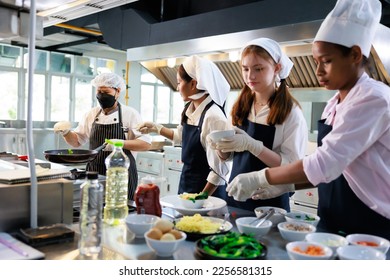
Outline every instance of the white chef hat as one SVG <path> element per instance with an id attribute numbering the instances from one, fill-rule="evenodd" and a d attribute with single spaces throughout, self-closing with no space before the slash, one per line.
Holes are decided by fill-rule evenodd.
<path id="1" fill-rule="evenodd" d="M 281 69 L 279 73 L 279 78 L 282 79 L 286 79 L 288 76 L 293 66 L 293 63 L 286 54 L 283 53 L 281 49 L 279 44 L 275 41 L 271 39 L 267 38 L 259 38 L 248 42 L 242 47 L 241 52 L 247 47 L 251 45 L 259 46 L 267 51 L 276 63 L 278 63 L 281 65 Z"/>
<path id="2" fill-rule="evenodd" d="M 381 13 L 381 3 L 377 0 L 338 0 L 334 8 L 327 16 L 321 25 L 313 42 L 320 41 L 333 43 L 349 47 L 356 45 L 360 47 L 362 52 L 367 58 L 369 57 L 372 41 L 380 21 Z"/>
<path id="3" fill-rule="evenodd" d="M 101 87 L 105 87 L 120 88 L 121 91 L 126 89 L 124 88 L 126 88 L 124 80 L 122 77 L 114 73 L 102 73 L 94 78 L 91 82 L 92 86 L 97 87 L 95 88 Z"/>
<path id="4" fill-rule="evenodd" d="M 183 62 L 183 66 L 188 75 L 193 79 L 197 80 L 197 89 L 207 91 L 210 95 L 214 102 L 215 102 L 222 107 L 224 103 L 230 90 L 230 86 L 223 75 L 218 68 L 212 61 L 202 58 L 198 56 L 194 55 L 185 59 Z M 193 99 L 198 99 L 200 96 L 195 95 Z"/>

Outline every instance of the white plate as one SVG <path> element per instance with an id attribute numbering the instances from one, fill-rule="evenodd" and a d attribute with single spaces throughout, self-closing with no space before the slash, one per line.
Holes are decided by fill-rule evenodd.
<path id="1" fill-rule="evenodd" d="M 170 196 L 165 196 L 160 198 L 160 202 L 162 206 L 174 209 L 175 210 L 183 215 L 193 215 L 197 213 L 201 215 L 206 215 L 209 211 L 216 210 L 220 209 L 226 206 L 226 201 L 216 197 L 210 196 L 208 197 L 203 206 L 203 208 L 198 209 L 194 209 L 184 208 L 181 203 L 180 199 L 178 195 L 168 195 Z"/>

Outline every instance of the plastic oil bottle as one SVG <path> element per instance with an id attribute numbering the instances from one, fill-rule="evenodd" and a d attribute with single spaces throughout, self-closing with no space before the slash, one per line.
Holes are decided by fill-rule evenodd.
<path id="1" fill-rule="evenodd" d="M 81 199 L 80 220 L 79 222 L 81 235 L 78 243 L 80 255 L 89 256 L 98 254 L 101 250 L 102 228 L 103 193 L 103 185 L 98 182 L 98 172 L 87 172 L 87 179 L 81 186 Z"/>
<path id="2" fill-rule="evenodd" d="M 130 165 L 130 161 L 123 151 L 123 142 L 118 141 L 110 144 L 113 144 L 114 148 L 111 154 L 106 158 L 105 162 L 107 170 L 106 175 L 105 207 L 104 208 L 104 222 L 109 225 L 116 225 L 123 224 L 128 213 L 128 206 L 127 202 L 128 194 L 128 169 Z"/>

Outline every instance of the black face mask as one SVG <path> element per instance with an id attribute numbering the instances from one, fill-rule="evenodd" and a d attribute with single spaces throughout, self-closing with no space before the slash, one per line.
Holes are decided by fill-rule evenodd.
<path id="1" fill-rule="evenodd" d="M 110 94 L 101 93 L 97 93 L 96 97 L 100 105 L 103 109 L 110 108 L 114 105 L 116 101 L 115 96 L 109 95 Z"/>

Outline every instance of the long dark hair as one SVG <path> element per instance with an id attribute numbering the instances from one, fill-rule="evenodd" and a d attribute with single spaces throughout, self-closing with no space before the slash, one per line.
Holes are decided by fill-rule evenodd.
<path id="1" fill-rule="evenodd" d="M 267 124 L 270 125 L 282 124 L 286 120 L 292 109 L 294 103 L 300 107 L 299 103 L 291 94 L 288 89 L 287 84 L 285 79 L 282 79 L 274 94 L 269 98 L 268 105 L 270 108 L 270 112 L 267 118 Z M 246 84 L 243 88 L 238 98 L 232 108 L 231 114 L 232 118 L 232 124 L 236 126 L 238 125 L 242 125 L 244 120 L 248 117 L 254 98 L 252 91 Z M 241 57 L 241 63 L 243 57 L 252 53 L 272 62 L 272 63 L 276 64 L 276 63 L 266 50 L 258 46 L 250 45 L 243 50 Z"/>

